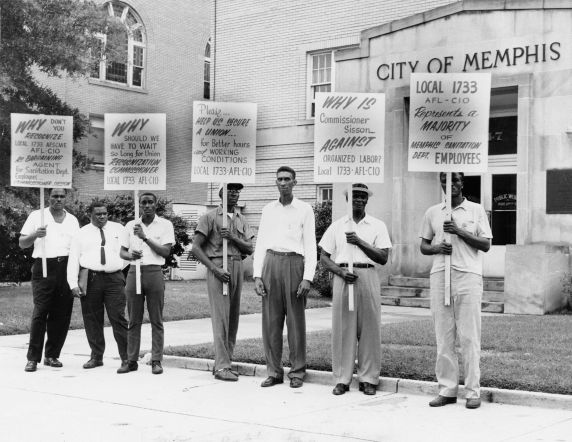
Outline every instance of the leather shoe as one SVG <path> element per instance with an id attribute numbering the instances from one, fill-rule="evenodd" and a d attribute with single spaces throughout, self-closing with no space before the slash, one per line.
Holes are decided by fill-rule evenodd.
<path id="1" fill-rule="evenodd" d="M 299 388 L 303 386 L 303 379 L 299 378 L 291 378 L 290 381 L 290 387 L 293 388 Z"/>
<path id="2" fill-rule="evenodd" d="M 348 385 L 341 383 L 337 383 L 332 392 L 335 395 L 342 395 L 350 389 L 349 385 Z"/>
<path id="3" fill-rule="evenodd" d="M 276 377 L 272 376 L 269 376 L 268 378 L 261 383 L 261 387 L 269 387 L 273 386 L 277 384 L 282 384 L 283 382 L 283 378 Z"/>
<path id="4" fill-rule="evenodd" d="M 359 385 L 359 391 L 361 391 L 366 395 L 375 395 L 376 393 L 377 386 L 373 384 L 366 382 L 360 382 Z"/>
<path id="5" fill-rule="evenodd" d="M 429 404 L 430 407 L 439 407 L 444 406 L 449 404 L 453 404 L 457 402 L 457 397 L 448 397 L 440 395 L 438 397 L 432 400 Z"/>
<path id="6" fill-rule="evenodd" d="M 45 357 L 44 360 L 44 365 L 54 367 L 59 368 L 63 367 L 63 365 L 57 358 Z"/>
<path id="7" fill-rule="evenodd" d="M 475 409 L 480 407 L 481 405 L 481 399 L 479 398 L 467 398 L 466 403 L 466 405 L 465 405 L 467 409 Z"/>
<path id="8" fill-rule="evenodd" d="M 103 361 L 101 360 L 96 359 L 92 358 L 87 362 L 84 364 L 83 363 L 83 368 L 86 369 L 90 369 L 95 368 L 101 366 L 103 366 Z"/>
<path id="9" fill-rule="evenodd" d="M 217 370 L 214 375 L 215 379 L 225 381 L 238 381 L 238 376 L 233 373 L 229 368 L 225 368 L 223 369 Z"/>
<path id="10" fill-rule="evenodd" d="M 33 372 L 37 370 L 37 363 L 38 362 L 29 360 L 26 365 L 25 367 L 25 371 L 28 372 Z"/>
<path id="11" fill-rule="evenodd" d="M 152 364 L 152 373 L 155 374 L 161 374 L 163 373 L 163 369 L 160 361 L 156 360 L 153 360 L 151 366 Z"/>
<path id="12" fill-rule="evenodd" d="M 135 361 L 131 361 L 123 360 L 121 366 L 117 371 L 118 374 L 128 373 L 132 371 L 136 371 L 138 368 L 138 363 Z"/>

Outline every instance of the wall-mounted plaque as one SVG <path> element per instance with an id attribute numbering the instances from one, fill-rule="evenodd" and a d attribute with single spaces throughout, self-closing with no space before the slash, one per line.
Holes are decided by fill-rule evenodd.
<path id="1" fill-rule="evenodd" d="M 572 214 L 572 169 L 554 169 L 552 170 L 547 170 L 546 197 L 546 214 Z"/>

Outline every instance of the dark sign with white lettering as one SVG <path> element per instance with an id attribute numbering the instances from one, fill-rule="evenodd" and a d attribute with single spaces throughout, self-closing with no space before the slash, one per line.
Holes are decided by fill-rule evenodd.
<path id="1" fill-rule="evenodd" d="M 554 169 L 552 170 L 547 170 L 546 199 L 546 214 L 572 214 L 572 169 Z"/>

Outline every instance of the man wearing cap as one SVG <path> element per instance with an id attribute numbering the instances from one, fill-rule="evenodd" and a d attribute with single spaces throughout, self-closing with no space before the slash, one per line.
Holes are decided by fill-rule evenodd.
<path id="1" fill-rule="evenodd" d="M 157 198 L 155 194 L 148 192 L 140 194 L 139 201 L 141 215 L 140 219 L 129 221 L 125 227 L 121 243 L 121 258 L 132 262 L 127 277 L 125 289 L 129 319 L 128 332 L 128 360 L 123 361 L 117 373 L 128 373 L 138 369 L 138 362 L 145 300 L 151 326 L 152 340 L 151 365 L 153 374 L 163 374 L 162 362 L 164 342 L 163 311 L 164 303 L 164 290 L 165 286 L 162 269 L 175 241 L 174 229 L 171 221 L 156 215 L 157 207 Z M 141 294 L 136 293 L 136 260 L 140 260 L 141 276 Z"/>
<path id="2" fill-rule="evenodd" d="M 239 183 L 228 183 L 227 213 L 223 214 L 223 204 L 200 217 L 193 240 L 192 254 L 207 267 L 207 287 L 208 291 L 214 342 L 215 355 L 214 378 L 225 381 L 238 381 L 238 373 L 231 370 L 231 363 L 238 328 L 240 312 L 240 302 L 243 279 L 243 268 L 242 259 L 253 252 L 252 240 L 254 236 L 245 218 L 236 208 L 243 185 Z M 227 270 L 223 270 L 223 239 L 227 239 Z M 228 284 L 228 293 L 223 293 L 223 283 Z M 227 227 L 223 227 L 223 216 L 227 216 Z M 223 198 L 223 190 L 222 185 L 219 190 L 219 197 Z"/>
<path id="3" fill-rule="evenodd" d="M 315 271 L 317 260 L 314 213 L 310 205 L 294 197 L 293 189 L 297 183 L 295 170 L 287 166 L 280 166 L 276 173 L 276 182 L 280 195 L 279 199 L 268 204 L 263 208 L 254 256 L 253 269 L 256 293 L 262 297 L 262 331 L 268 377 L 260 386 L 267 387 L 283 383 L 282 350 L 284 319 L 287 324 L 291 368 L 288 375 L 290 379 L 290 387 L 297 388 L 302 387 L 306 369 L 306 335 L 305 312 L 306 299 Z"/>
<path id="4" fill-rule="evenodd" d="M 452 216 L 450 222 L 446 217 L 446 203 L 441 203 L 430 207 L 425 214 L 420 231 L 421 242 L 420 246 L 421 254 L 434 256 L 430 277 L 431 309 L 435 327 L 437 350 L 436 367 L 436 375 L 439 385 L 439 395 L 428 404 L 432 407 L 439 407 L 457 402 L 459 371 L 456 343 L 457 337 L 460 344 L 464 368 L 466 400 L 466 408 L 473 409 L 480 407 L 480 371 L 481 303 L 483 286 L 482 275 L 482 252 L 489 251 L 492 234 L 484 208 L 479 204 L 468 201 L 462 194 L 464 173 L 452 173 L 451 186 L 451 198 Z M 445 279 L 445 255 L 451 255 L 451 301 L 449 306 L 444 305 Z M 446 173 L 440 173 L 441 188 L 446 192 Z M 445 233 L 451 234 L 450 243 L 445 241 Z"/>
<path id="5" fill-rule="evenodd" d="M 367 214 L 365 208 L 372 193 L 365 184 L 353 184 L 352 189 L 352 218 L 346 215 L 329 226 L 319 244 L 322 250 L 320 260 L 333 275 L 332 336 L 332 372 L 336 385 L 333 391 L 333 395 L 341 395 L 348 391 L 354 370 L 354 363 L 357 350 L 359 390 L 368 395 L 375 395 L 381 368 L 381 317 L 380 280 L 374 264 L 386 264 L 391 246 L 391 242 L 385 225 L 382 221 Z M 354 288 L 354 311 L 349 311 L 348 288 L 351 284 Z M 349 272 L 348 263 L 351 256 L 353 260 L 354 271 Z"/>
<path id="6" fill-rule="evenodd" d="M 41 223 L 41 214 L 40 210 L 35 211 L 30 214 L 21 230 L 19 244 L 21 248 L 25 249 L 33 245 L 32 286 L 34 307 L 31 322 L 30 338 L 25 371 L 30 372 L 36 371 L 37 363 L 41 360 L 44 343 L 44 337 L 47 331 L 47 340 L 45 346 L 44 365 L 55 367 L 62 367 L 59 357 L 67 335 L 73 308 L 73 297 L 66 279 L 67 262 L 72 239 L 79 231 L 78 219 L 63 208 L 66 197 L 66 189 L 53 188 L 49 193 L 49 207 L 44 210 L 44 224 Z M 47 268 L 47 278 L 43 277 L 42 266 L 41 243 L 44 237 Z"/>
<path id="7" fill-rule="evenodd" d="M 121 360 L 127 361 L 127 335 L 128 325 L 125 315 L 126 300 L 124 290 L 125 278 L 122 272 L 123 262 L 120 256 L 121 240 L 125 228 L 119 223 L 108 221 L 108 212 L 105 203 L 97 200 L 90 205 L 91 223 L 81 228 L 79 233 L 72 242 L 67 269 L 67 280 L 74 296 L 80 298 L 86 335 L 91 351 L 91 358 L 83 365 L 83 369 L 92 369 L 103 365 L 103 356 L 105 349 L 104 326 L 104 309 L 106 310 L 113 332 Z M 88 270 L 87 279 L 87 289 L 80 287 L 79 277 L 80 267 Z"/>

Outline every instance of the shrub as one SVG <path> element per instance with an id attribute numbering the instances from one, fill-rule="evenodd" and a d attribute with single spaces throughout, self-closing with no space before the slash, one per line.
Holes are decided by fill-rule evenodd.
<path id="1" fill-rule="evenodd" d="M 316 237 L 318 243 L 332 222 L 332 204 L 330 200 L 329 202 L 316 203 L 313 208 L 314 209 L 316 230 Z M 315 274 L 313 281 L 313 285 L 316 291 L 322 296 L 331 298 L 332 294 L 331 283 L 331 277 L 329 271 L 324 268 L 322 264 L 318 261 Z M 318 259 L 320 252 L 320 248 L 318 248 Z"/>

